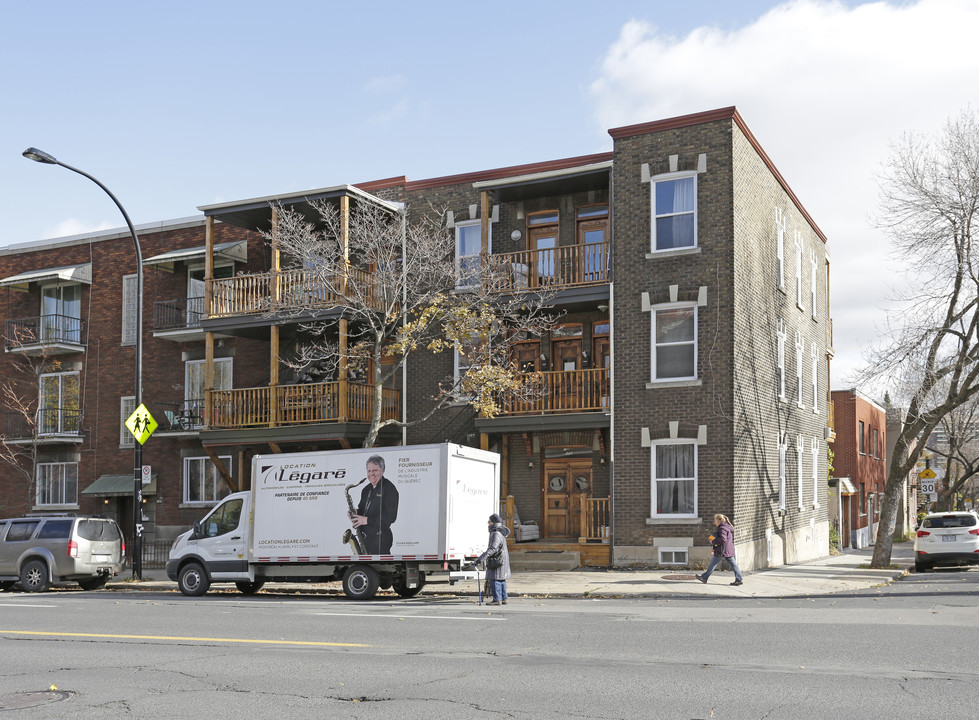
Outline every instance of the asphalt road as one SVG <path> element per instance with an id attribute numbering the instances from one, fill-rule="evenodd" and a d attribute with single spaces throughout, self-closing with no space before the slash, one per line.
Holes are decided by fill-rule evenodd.
<path id="1" fill-rule="evenodd" d="M 196 600 L 172 592 L 60 591 L 37 595 L 0 593 L 0 707 L 8 718 L 548 718 L 766 718 L 973 717 L 979 677 L 979 570 L 951 570 L 911 576 L 871 591 L 787 599 L 686 598 L 613 600 L 516 598 L 503 608 L 478 607 L 473 598 L 421 597 L 410 600 L 357 603 L 333 596 L 212 594 Z"/>

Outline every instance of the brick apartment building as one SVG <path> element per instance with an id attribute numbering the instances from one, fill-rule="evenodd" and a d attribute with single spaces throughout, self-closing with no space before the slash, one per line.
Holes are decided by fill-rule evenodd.
<path id="1" fill-rule="evenodd" d="M 838 526 L 842 547 L 866 548 L 875 541 L 880 508 L 887 479 L 888 457 L 887 428 L 887 413 L 885 409 L 855 389 L 835 391 L 831 393 L 835 415 L 834 470 L 837 492 L 833 503 L 831 520 Z M 907 516 L 902 508 L 902 516 Z"/>
<path id="2" fill-rule="evenodd" d="M 457 238 L 457 256 L 484 254 L 513 268 L 513 286 L 546 282 L 563 316 L 552 332 L 516 344 L 513 360 L 547 388 L 537 401 L 510 404 L 497 418 L 478 417 L 467 407 L 455 407 L 405 431 L 408 444 L 454 441 L 495 450 L 502 455 L 502 504 L 517 533 L 514 553 L 542 550 L 567 553 L 582 564 L 696 564 L 706 561 L 711 520 L 718 511 L 733 519 L 740 565 L 748 570 L 826 555 L 829 530 L 826 473 L 832 409 L 828 392 L 832 350 L 826 239 L 733 107 L 704 113 L 611 130 L 612 152 L 416 181 L 404 177 L 201 207 L 204 219 L 143 234 L 144 254 L 160 271 L 146 282 L 168 320 L 147 322 L 144 397 L 173 408 L 161 441 L 151 438 L 143 453 L 157 475 L 149 497 L 155 537 L 171 538 L 229 487 L 245 486 L 249 458 L 256 453 L 355 446 L 365 437 L 366 417 L 356 377 L 302 378 L 288 372 L 279 358 L 301 333 L 301 316 L 269 312 L 290 301 L 272 289 L 284 278 L 279 251 L 259 238 L 273 223 L 272 201 L 303 212 L 314 199 L 345 208 L 358 204 L 448 207 L 446 223 Z M 126 237 L 64 240 L 74 264 L 92 263 L 106 247 L 119 255 L 112 268 L 77 283 L 82 319 L 101 317 L 87 324 L 85 347 L 63 357 L 87 375 L 78 396 L 84 419 L 72 444 L 44 448 L 48 458 L 77 465 L 77 497 L 62 497 L 64 507 L 112 506 L 112 496 L 91 491 L 131 472 L 131 455 L 119 447 L 132 351 L 120 345 L 123 276 L 133 268 Z M 459 358 L 445 353 L 408 365 L 404 380 L 385 390 L 383 413 L 412 421 L 426 410 L 434 381 L 459 371 Z M 25 286 L 15 276 L 70 261 L 54 241 L 0 251 L 0 286 Z M 7 307 L 7 319 L 34 316 L 46 281 L 35 281 Z M 17 506 L 14 476 L 2 468 L 2 499 L 11 509 Z M 381 435 L 381 444 L 401 443 L 401 430 Z M 325 317 L 342 313 L 326 301 L 315 312 Z M 31 508 L 50 505 L 51 497 L 35 495 Z M 114 342 L 111 372 L 101 357 Z"/>

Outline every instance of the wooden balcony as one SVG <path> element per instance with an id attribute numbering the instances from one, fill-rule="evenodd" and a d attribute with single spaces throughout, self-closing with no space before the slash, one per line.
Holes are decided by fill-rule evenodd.
<path id="1" fill-rule="evenodd" d="M 345 305 L 345 300 L 337 293 L 328 288 L 319 274 L 309 270 L 290 270 L 284 271 L 242 275 L 227 278 L 207 280 L 211 295 L 211 308 L 208 317 L 221 317 L 285 311 L 320 310 Z M 337 278 L 335 282 L 329 283 L 335 288 L 342 287 L 343 283 L 354 284 L 368 295 L 368 302 L 376 302 L 374 282 L 371 273 L 351 267 L 346 276 Z"/>
<path id="2" fill-rule="evenodd" d="M 608 368 L 599 368 L 571 371 L 553 371 L 528 373 L 522 376 L 524 387 L 522 392 L 512 396 L 503 397 L 500 401 L 501 415 L 511 416 L 516 415 L 545 414 L 609 410 L 610 393 Z"/>
<path id="3" fill-rule="evenodd" d="M 501 293 L 540 289 L 555 290 L 608 283 L 608 278 L 610 242 L 562 246 L 556 248 L 487 255 L 483 256 L 483 262 L 487 264 L 494 284 L 494 291 Z"/>
<path id="4" fill-rule="evenodd" d="M 356 422 L 370 422 L 373 403 L 373 386 L 347 382 L 345 396 L 341 395 L 341 383 L 336 382 L 210 391 L 211 420 L 207 429 L 234 429 L 327 423 Z M 384 388 L 382 402 L 382 420 L 400 418 L 400 390 Z"/>

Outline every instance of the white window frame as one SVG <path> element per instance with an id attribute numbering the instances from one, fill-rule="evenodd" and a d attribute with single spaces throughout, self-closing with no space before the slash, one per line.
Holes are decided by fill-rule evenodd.
<path id="1" fill-rule="evenodd" d="M 815 249 L 810 248 L 810 263 L 811 275 L 810 288 L 811 310 L 811 316 L 814 320 L 817 319 L 817 266 Z"/>
<path id="2" fill-rule="evenodd" d="M 698 173 L 694 171 L 686 171 L 663 174 L 650 178 L 651 198 L 651 243 L 650 250 L 651 254 L 666 253 L 681 251 L 689 251 L 699 247 L 698 234 Z M 658 184 L 686 179 L 691 177 L 693 186 L 692 190 L 694 200 L 692 212 L 687 210 L 676 212 L 658 213 L 656 205 L 656 189 Z M 657 222 L 658 218 L 678 217 L 684 215 L 693 215 L 693 233 L 692 244 L 666 248 L 658 248 L 657 229 Z"/>
<path id="3" fill-rule="evenodd" d="M 698 365 L 699 355 L 698 348 L 699 340 L 698 336 L 699 312 L 697 303 L 670 303 L 652 306 L 650 310 L 651 322 L 651 332 L 650 377 L 652 383 L 664 383 L 698 380 Z M 668 343 L 663 343 L 662 347 L 671 347 L 693 345 L 692 374 L 684 376 L 658 377 L 657 350 L 661 345 L 657 342 L 657 318 L 660 311 L 692 310 L 693 316 L 693 339 L 680 342 Z"/>
<path id="4" fill-rule="evenodd" d="M 784 214 L 779 208 L 775 208 L 776 239 L 777 279 L 777 288 L 784 291 L 785 287 L 785 223 Z"/>
<path id="5" fill-rule="evenodd" d="M 786 466 L 787 444 L 781 434 L 778 437 L 778 510 L 784 512 L 786 509 Z"/>
<path id="6" fill-rule="evenodd" d="M 797 392 L 796 403 L 799 408 L 804 408 L 803 389 L 803 365 L 804 341 L 799 333 L 796 334 L 795 344 Z"/>
<path id="7" fill-rule="evenodd" d="M 689 564 L 689 547 L 660 547 L 658 550 L 658 565 L 670 565 L 685 566 Z M 669 553 L 673 555 L 673 559 L 669 560 L 664 559 L 664 553 Z M 684 559 L 678 560 L 675 556 L 682 553 Z"/>
<path id="8" fill-rule="evenodd" d="M 651 494 L 650 517 L 654 519 L 690 519 L 698 517 L 699 495 L 699 448 L 696 440 L 690 439 L 665 439 L 652 442 L 650 448 L 651 467 L 650 471 L 651 483 Z M 693 449 L 693 464 L 694 470 L 693 477 L 685 478 L 659 478 L 656 473 L 657 463 L 657 453 L 662 446 L 690 445 Z M 659 480 L 670 481 L 693 481 L 693 510 L 689 513 L 657 513 L 657 493 Z"/>
<path id="9" fill-rule="evenodd" d="M 786 337 L 784 329 L 780 327 L 776 331 L 777 349 L 776 365 L 778 398 L 782 401 L 786 400 Z"/>
<path id="10" fill-rule="evenodd" d="M 820 447 L 820 442 L 818 438 L 814 437 L 811 439 L 812 471 L 813 501 L 812 506 L 815 509 L 819 508 L 819 463 L 818 463 Z"/>
<path id="11" fill-rule="evenodd" d="M 36 507 L 50 508 L 55 507 L 78 507 L 78 462 L 52 462 L 50 463 L 38 463 L 36 467 L 35 484 L 35 494 L 34 501 Z M 50 473 L 53 468 L 60 468 L 60 478 L 45 478 L 49 490 L 51 486 L 52 481 L 59 483 L 59 490 L 60 502 L 42 502 L 42 480 L 41 475 Z M 69 489 L 66 470 L 73 467 L 74 477 L 73 497 L 68 497 Z"/>
<path id="12" fill-rule="evenodd" d="M 182 481 L 182 490 L 183 504 L 190 506 L 213 506 L 231 492 L 230 491 L 221 497 L 217 497 L 221 480 L 216 467 L 209 456 L 187 457 L 183 458 L 182 467 L 183 476 Z M 210 467 L 212 474 L 211 479 L 212 483 L 211 492 L 213 499 L 191 500 L 189 490 L 191 463 L 202 463 L 202 470 Z M 232 464 L 232 456 L 218 456 L 234 478 L 234 472 Z"/>
<path id="13" fill-rule="evenodd" d="M 801 434 L 796 437 L 797 471 L 798 510 L 803 510 L 803 500 L 804 456 L 804 446 L 803 448 L 804 439 Z"/>
<path id="14" fill-rule="evenodd" d="M 803 248 L 802 239 L 798 231 L 794 231 L 794 235 L 796 246 L 796 266 L 795 270 L 796 278 L 796 303 L 799 310 L 803 309 L 802 271 L 803 257 Z"/>
<path id="15" fill-rule="evenodd" d="M 122 276 L 122 290 L 121 297 L 122 301 L 121 314 L 121 346 L 132 346 L 136 344 L 137 324 L 138 278 L 136 274 Z"/>
<path id="16" fill-rule="evenodd" d="M 812 390 L 812 410 L 814 414 L 818 414 L 818 382 L 819 360 L 817 347 L 816 343 L 811 343 L 811 360 L 812 376 L 811 380 Z"/>
<path id="17" fill-rule="evenodd" d="M 120 442 L 119 447 L 122 449 L 135 447 L 135 438 L 128 428 L 125 423 L 129 417 L 136 410 L 135 400 L 135 396 L 124 396 L 120 398 Z"/>
<path id="18" fill-rule="evenodd" d="M 480 250 L 477 256 L 482 253 L 481 238 L 481 219 L 459 222 L 455 223 L 455 267 L 456 289 L 464 289 L 473 286 L 473 283 L 464 283 L 462 275 L 462 263 L 463 257 L 470 257 L 461 254 L 461 245 L 462 237 L 466 229 L 474 227 L 480 229 Z M 487 252 L 492 254 L 492 228 L 493 224 L 490 220 L 488 231 L 488 245 Z"/>

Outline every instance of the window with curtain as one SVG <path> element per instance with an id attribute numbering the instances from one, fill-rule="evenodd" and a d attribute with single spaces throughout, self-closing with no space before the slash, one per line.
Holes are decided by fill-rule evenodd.
<path id="1" fill-rule="evenodd" d="M 652 333 L 651 374 L 652 380 L 672 380 L 695 379 L 697 375 L 697 306 L 670 306 L 656 309 L 652 312 Z"/>
<path id="2" fill-rule="evenodd" d="M 37 429 L 38 435 L 65 434 L 76 434 L 81 432 L 81 421 L 79 383 L 79 374 L 75 372 L 41 374 Z"/>
<path id="3" fill-rule="evenodd" d="M 480 273 L 480 256 L 482 248 L 481 225 L 479 220 L 456 224 L 456 281 L 458 289 L 468 287 L 479 281 Z M 490 224 L 489 252 L 492 252 L 492 222 Z"/>
<path id="4" fill-rule="evenodd" d="M 697 446 L 692 442 L 671 444 L 658 444 L 653 446 L 653 466 L 652 517 L 673 516 L 695 516 L 697 512 Z"/>
<path id="5" fill-rule="evenodd" d="M 184 503 L 195 503 L 199 504 L 214 503 L 230 494 L 230 489 L 218 472 L 216 467 L 209 457 L 184 458 Z M 220 456 L 221 461 L 231 474 L 232 471 L 232 456 Z"/>
<path id="6" fill-rule="evenodd" d="M 696 173 L 684 176 L 663 178 L 652 182 L 653 231 L 652 251 L 662 251 L 683 248 L 692 248 L 697 246 L 697 196 Z"/>

